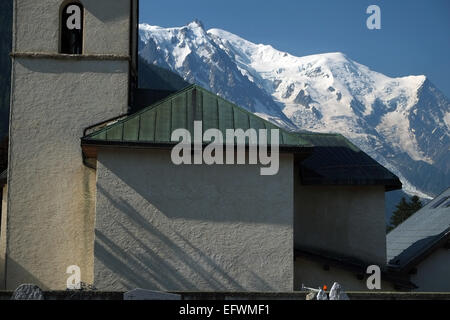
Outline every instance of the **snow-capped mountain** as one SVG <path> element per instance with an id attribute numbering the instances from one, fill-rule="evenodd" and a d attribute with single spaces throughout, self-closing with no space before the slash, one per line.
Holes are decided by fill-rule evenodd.
<path id="1" fill-rule="evenodd" d="M 319 132 L 336 132 L 341 133 L 401 178 L 405 191 L 424 197 L 434 195 L 450 185 L 450 101 L 424 76 L 412 76 L 397 78 L 390 78 L 352 60 L 342 53 L 329 53 L 298 57 L 277 50 L 269 45 L 255 44 L 229 32 L 218 29 L 205 30 L 201 22 L 195 21 L 186 26 L 177 28 L 163 28 L 144 24 L 140 25 L 140 55 L 150 63 L 165 67 L 179 74 L 187 81 L 201 85 L 260 116 L 292 130 L 307 130 Z"/>

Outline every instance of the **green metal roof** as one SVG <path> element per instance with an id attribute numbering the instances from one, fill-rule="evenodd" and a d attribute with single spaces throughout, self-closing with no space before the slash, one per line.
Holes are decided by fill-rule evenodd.
<path id="1" fill-rule="evenodd" d="M 193 140 L 194 134 L 194 121 L 202 121 L 203 127 L 203 133 L 207 130 L 212 128 L 220 130 L 225 138 L 226 129 L 241 129 L 245 131 L 250 128 L 255 129 L 279 129 L 280 137 L 280 148 L 287 147 L 296 148 L 311 147 L 311 145 L 298 134 L 282 129 L 244 109 L 196 85 L 192 85 L 124 119 L 92 133 L 82 138 L 83 144 L 124 144 L 128 143 L 139 144 L 176 144 L 171 139 L 172 131 L 179 128 L 188 129 Z M 270 134 L 268 134 L 267 144 L 270 144 Z M 211 142 L 204 139 L 203 143 L 207 144 Z"/>
<path id="2" fill-rule="evenodd" d="M 300 152 L 310 154 L 307 158 L 300 163 L 300 171 L 302 183 L 308 185 L 384 185 L 387 190 L 401 189 L 401 182 L 396 176 L 354 145 L 350 141 L 340 134 L 328 134 L 304 132 L 297 133 L 287 131 L 224 99 L 196 85 L 192 85 L 138 112 L 84 136 L 81 141 L 83 146 L 121 145 L 136 146 L 159 146 L 170 147 L 178 142 L 171 141 L 172 130 L 182 128 L 187 129 L 193 138 L 194 130 L 194 121 L 203 121 L 203 132 L 211 128 L 219 129 L 225 137 L 226 129 L 279 129 L 280 135 L 280 150 L 284 149 L 290 152 Z M 270 134 L 266 143 L 270 145 Z M 203 140 L 204 145 L 212 142 Z"/>

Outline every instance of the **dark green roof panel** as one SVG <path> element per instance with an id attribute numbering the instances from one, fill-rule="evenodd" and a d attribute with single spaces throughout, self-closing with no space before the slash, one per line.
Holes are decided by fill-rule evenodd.
<path id="1" fill-rule="evenodd" d="M 173 101 L 169 100 L 162 103 L 160 107 L 156 109 L 155 142 L 163 142 L 170 141 L 171 136 L 172 120 L 172 112 L 171 110 L 172 106 L 172 102 Z"/>
<path id="2" fill-rule="evenodd" d="M 233 119 L 233 110 L 232 106 L 228 104 L 224 101 L 222 100 L 218 100 L 219 125 L 218 128 L 221 132 L 226 132 L 224 131 L 228 128 L 232 128 L 234 126 Z"/>
<path id="3" fill-rule="evenodd" d="M 218 99 L 213 96 L 209 94 L 201 94 L 202 98 L 202 110 L 203 130 L 205 131 L 209 129 L 219 129 L 219 114 Z"/>
<path id="4" fill-rule="evenodd" d="M 137 129 L 139 133 L 138 138 L 137 140 L 127 140 L 130 141 L 137 141 L 154 142 L 155 140 L 155 130 L 154 130 L 156 122 L 156 111 L 154 110 L 150 110 L 149 112 L 145 113 L 138 117 L 133 117 L 138 119 L 138 123 L 139 123 L 138 129 Z"/>
<path id="5" fill-rule="evenodd" d="M 139 118 L 132 118 L 134 119 L 130 119 L 130 121 L 124 123 L 124 132 L 123 137 L 124 135 L 124 140 L 137 140 L 139 136 L 139 129 L 138 131 L 139 125 Z"/>

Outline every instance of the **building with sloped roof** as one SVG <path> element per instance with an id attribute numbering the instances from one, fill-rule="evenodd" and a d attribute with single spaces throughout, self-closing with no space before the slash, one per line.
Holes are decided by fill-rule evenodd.
<path id="1" fill-rule="evenodd" d="M 371 264 L 384 265 L 386 260 L 383 209 L 385 191 L 401 187 L 399 179 L 339 134 L 291 133 L 274 125 L 198 86 L 192 85 L 134 114 L 89 129 L 81 141 L 85 162 L 97 170 L 96 249 L 103 254 L 95 256 L 96 287 L 108 289 L 112 278 L 117 277 L 121 281 L 120 290 L 139 285 L 134 274 L 152 274 L 152 266 L 157 263 L 165 266 L 159 275 L 160 280 L 145 278 L 146 286 L 153 288 L 161 286 L 168 290 L 259 290 L 280 291 L 300 289 L 302 283 L 320 284 L 339 279 L 349 288 L 364 290 L 365 268 Z M 179 142 L 170 140 L 173 129 L 184 128 L 194 135 L 194 121 L 202 121 L 204 129 L 216 128 L 225 135 L 226 129 L 280 129 L 280 171 L 275 177 L 264 177 L 259 175 L 255 166 L 244 165 L 240 166 L 174 165 L 170 159 L 170 150 Z M 337 266 L 333 264 L 333 271 L 317 277 L 317 269 L 322 270 L 322 265 L 311 267 L 317 260 L 312 256 L 304 256 L 305 249 L 315 252 L 327 250 L 337 255 L 348 255 L 361 261 L 358 270 L 346 268 L 348 264 Z M 224 259 L 233 269 L 225 270 L 214 259 Z M 141 258 L 136 260 L 127 255 L 137 251 L 141 252 Z M 215 258 L 197 254 L 209 251 L 215 252 Z M 210 277 L 204 278 L 204 270 L 214 270 Z M 118 246 L 124 255 L 121 259 L 115 252 Z M 234 263 L 223 253 L 231 251 Z M 153 221 L 152 225 L 135 223 L 139 221 Z M 191 254 L 199 264 L 186 264 L 192 259 Z M 124 270 L 117 273 L 116 264 L 120 264 Z M 394 279 L 395 284 L 404 284 L 401 279 Z M 211 140 L 202 140 L 201 144 L 206 146 Z M 130 219 L 123 219 L 123 215 L 130 215 Z"/>
<path id="2" fill-rule="evenodd" d="M 298 291 L 302 284 L 315 287 L 339 281 L 346 290 L 366 290 L 366 266 L 376 264 L 382 268 L 382 289 L 389 290 L 395 286 L 411 288 L 409 281 L 386 270 L 386 246 L 384 212 L 384 192 L 402 188 L 399 179 L 341 135 L 287 131 L 194 84 L 174 93 L 161 90 L 150 92 L 137 88 L 137 44 L 138 2 L 134 0 L 116 0 L 113 6 L 106 0 L 59 1 L 51 0 L 34 1 L 16 0 L 14 30 L 9 158 L 0 232 L 0 288 L 13 289 L 23 283 L 34 283 L 45 289 L 65 289 L 68 282 L 76 278 L 101 290 L 121 291 L 136 288 L 171 291 Z M 173 162 L 173 153 L 182 137 L 172 138 L 177 129 L 193 137 L 179 155 L 194 159 L 194 164 Z M 229 130 L 249 133 L 241 140 L 225 141 L 224 149 L 237 151 L 236 158 L 213 147 Z M 207 150 L 215 160 L 211 165 L 195 158 Z M 264 175 L 261 170 L 276 162 L 275 174 Z M 274 162 L 250 162 L 255 153 Z M 254 141 L 252 132 L 270 132 Z M 63 23 L 70 14 L 71 29 Z M 238 165 L 240 151 L 244 161 Z"/>
<path id="3" fill-rule="evenodd" d="M 387 252 L 388 266 L 391 271 L 400 274 L 407 274 L 411 282 L 417 286 L 416 290 L 421 291 L 439 291 L 446 292 L 450 291 L 450 275 L 449 271 L 450 261 L 450 188 L 443 192 L 417 212 L 398 226 L 387 235 Z"/>

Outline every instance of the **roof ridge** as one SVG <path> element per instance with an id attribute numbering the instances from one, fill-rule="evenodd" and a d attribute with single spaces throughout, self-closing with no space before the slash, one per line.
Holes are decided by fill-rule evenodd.
<path id="1" fill-rule="evenodd" d="M 333 132 L 329 133 L 317 132 L 311 132 L 307 131 L 309 132 L 296 132 L 296 133 L 304 135 L 313 135 L 317 136 L 321 135 L 328 136 L 341 136 L 345 138 L 342 134 L 338 133 L 331 133 Z"/>

